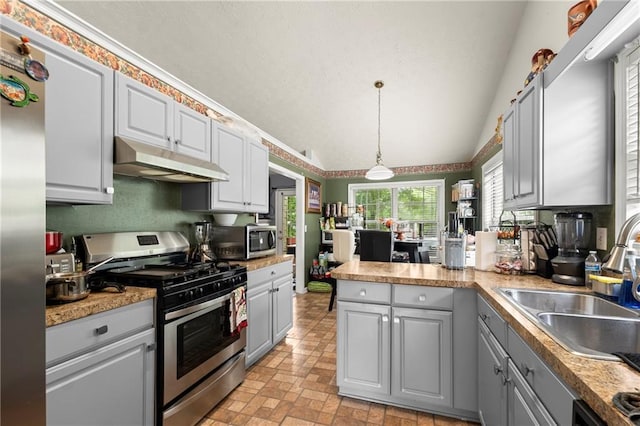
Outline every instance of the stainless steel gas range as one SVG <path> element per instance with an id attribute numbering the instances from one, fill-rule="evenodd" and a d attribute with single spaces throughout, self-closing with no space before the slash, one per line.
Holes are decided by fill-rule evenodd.
<path id="1" fill-rule="evenodd" d="M 194 425 L 245 378 L 246 320 L 243 316 L 247 277 L 245 267 L 223 263 L 188 263 L 189 242 L 180 232 L 125 232 L 87 235 L 82 236 L 86 262 L 90 265 L 112 256 L 117 258 L 100 268 L 93 279 L 127 285 L 157 288 L 156 324 L 157 336 L 156 381 L 157 385 L 156 406 L 156 424 L 183 426 Z"/>

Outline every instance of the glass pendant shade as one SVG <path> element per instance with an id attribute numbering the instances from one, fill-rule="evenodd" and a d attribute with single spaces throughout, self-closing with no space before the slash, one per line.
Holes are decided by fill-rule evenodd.
<path id="1" fill-rule="evenodd" d="M 376 165 L 369 169 L 365 175 L 365 178 L 369 180 L 383 180 L 388 179 L 394 176 L 394 172 L 382 164 L 382 159 L 380 145 L 380 90 L 385 84 L 381 81 L 376 81 L 374 85 L 378 90 L 378 148 L 376 158 Z"/>
<path id="2" fill-rule="evenodd" d="M 385 180 L 390 178 L 394 176 L 394 172 L 388 168 L 381 164 L 377 164 L 367 171 L 365 178 L 369 180 Z"/>

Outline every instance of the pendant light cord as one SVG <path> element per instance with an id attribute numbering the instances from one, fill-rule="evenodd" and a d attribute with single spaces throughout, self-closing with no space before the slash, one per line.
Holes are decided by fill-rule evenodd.
<path id="1" fill-rule="evenodd" d="M 380 165 L 382 163 L 381 148 L 380 142 L 381 138 L 381 89 L 384 84 L 382 81 L 377 81 L 373 84 L 378 90 L 378 147 L 376 159 L 376 164 Z"/>

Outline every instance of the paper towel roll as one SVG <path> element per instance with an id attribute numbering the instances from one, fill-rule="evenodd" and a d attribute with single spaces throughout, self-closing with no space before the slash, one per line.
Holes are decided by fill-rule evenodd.
<path id="1" fill-rule="evenodd" d="M 495 259 L 495 253 L 497 246 L 497 232 L 477 231 L 475 235 L 475 270 L 490 271 L 494 269 Z"/>

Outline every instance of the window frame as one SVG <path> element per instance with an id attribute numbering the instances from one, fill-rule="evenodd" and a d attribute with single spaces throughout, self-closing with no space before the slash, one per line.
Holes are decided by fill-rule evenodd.
<path id="1" fill-rule="evenodd" d="M 438 232 L 442 230 L 445 224 L 445 179 L 431 179 L 429 180 L 403 181 L 387 182 L 363 183 L 358 183 L 348 184 L 348 204 L 351 206 L 355 205 L 355 192 L 359 190 L 382 189 L 387 189 L 391 190 L 391 217 L 397 218 L 398 214 L 398 206 L 397 197 L 399 188 L 422 186 L 427 186 L 436 187 L 438 191 L 437 222 Z"/>
<path id="2" fill-rule="evenodd" d="M 503 167 L 503 150 L 501 150 L 483 164 L 481 168 L 482 174 L 482 192 L 483 196 L 487 196 L 490 193 L 487 188 L 487 183 L 485 179 L 487 173 L 499 167 Z M 481 219 L 482 223 L 481 228 L 483 230 L 489 229 L 487 224 L 486 215 L 490 212 L 486 212 L 485 205 L 485 199 L 481 199 L 482 211 L 482 215 Z M 504 211 L 504 185 L 503 183 L 502 198 L 502 209 L 498 216 L 498 220 L 501 212 Z M 504 169 L 503 172 L 502 170 L 504 180 Z"/>

